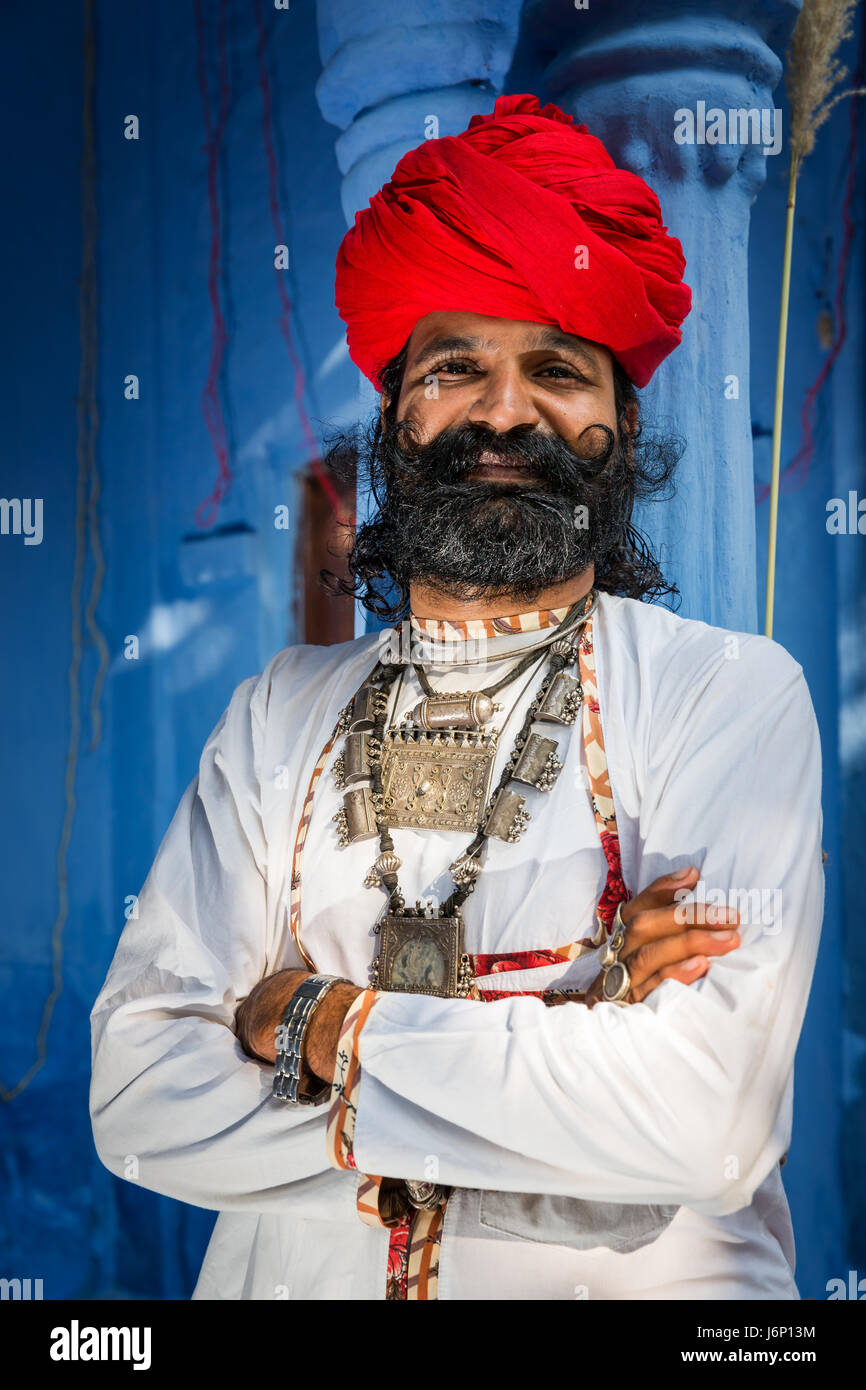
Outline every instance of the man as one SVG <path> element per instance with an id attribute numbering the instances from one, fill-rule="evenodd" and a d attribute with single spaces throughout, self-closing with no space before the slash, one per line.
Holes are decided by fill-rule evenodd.
<path id="1" fill-rule="evenodd" d="M 525 96 L 502 98 L 462 134 L 411 150 L 343 241 L 336 290 L 352 357 L 383 392 L 365 458 L 377 508 L 355 537 L 348 588 L 398 627 L 332 648 L 290 647 L 237 690 L 172 821 L 94 1009 L 93 1127 L 101 1159 L 117 1174 L 132 1153 L 146 1187 L 220 1212 L 195 1298 L 516 1299 L 796 1298 L 792 1230 L 780 1172 L 791 1133 L 792 1065 L 817 950 L 823 904 L 819 743 L 803 671 L 776 643 L 683 619 L 646 600 L 671 592 L 650 549 L 630 525 L 633 500 L 665 488 L 677 458 L 673 443 L 643 440 L 636 391 L 676 345 L 690 301 L 680 244 L 665 231 L 655 194 L 558 109 Z"/>

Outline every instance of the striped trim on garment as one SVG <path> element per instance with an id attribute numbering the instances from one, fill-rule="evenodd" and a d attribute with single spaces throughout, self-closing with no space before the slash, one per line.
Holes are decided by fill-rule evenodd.
<path id="1" fill-rule="evenodd" d="M 354 1139 L 361 1071 L 358 1039 L 369 1014 L 380 993 L 366 989 L 356 997 L 346 1014 L 341 1026 L 326 1133 L 326 1152 L 330 1164 L 338 1169 L 358 1171 L 354 1154 Z M 357 1214 L 364 1224 L 380 1227 L 402 1227 L 409 1211 L 404 1187 L 399 1181 L 361 1174 L 356 1199 Z"/>
<path id="2" fill-rule="evenodd" d="M 445 1207 L 441 1206 L 431 1211 L 417 1211 L 411 1221 L 408 1249 L 407 1274 L 405 1300 L 410 1301 L 434 1301 L 438 1299 L 439 1253 L 445 1213 Z"/>
<path id="3" fill-rule="evenodd" d="M 479 954 L 471 957 L 473 976 L 480 977 L 571 961 L 595 951 L 610 933 L 617 904 L 631 898 L 622 876 L 619 838 L 601 722 L 593 641 L 593 619 L 589 618 L 578 645 L 579 673 L 583 692 L 582 713 L 582 731 L 592 810 L 608 868 L 605 883 L 596 911 L 596 929 L 595 934 L 554 948 L 520 952 Z M 512 995 L 511 991 L 481 989 L 474 986 L 472 996 L 487 1002 Z M 540 994 L 544 991 L 518 991 L 522 994 Z"/>
<path id="4" fill-rule="evenodd" d="M 376 992 L 366 990 L 357 996 L 344 1017 L 339 1038 L 335 1073 L 332 1086 L 332 1096 L 328 1116 L 326 1141 L 329 1161 L 333 1166 L 343 1169 L 356 1169 L 353 1151 L 357 1093 L 360 1076 L 357 1037 L 376 999 Z"/>
<path id="5" fill-rule="evenodd" d="M 569 611 L 569 606 L 491 618 L 480 618 L 463 620 L 426 618 L 410 614 L 410 622 L 413 630 L 439 643 L 449 643 L 482 639 L 523 632 L 539 631 L 560 624 Z"/>
<path id="6" fill-rule="evenodd" d="M 390 1301 L 434 1301 L 438 1299 L 439 1256 L 445 1208 L 440 1207 L 430 1211 L 419 1210 L 404 1218 L 391 1232 L 388 1251 L 385 1300 Z"/>
<path id="7" fill-rule="evenodd" d="M 301 813 L 293 852 L 290 885 L 290 904 L 289 923 L 291 936 L 302 961 L 311 970 L 315 971 L 315 965 L 303 946 L 301 935 L 301 865 L 304 847 L 311 818 L 316 787 L 327 762 L 330 753 L 341 730 L 343 716 L 342 711 L 313 769 Z M 362 689 L 374 667 L 358 688 Z"/>

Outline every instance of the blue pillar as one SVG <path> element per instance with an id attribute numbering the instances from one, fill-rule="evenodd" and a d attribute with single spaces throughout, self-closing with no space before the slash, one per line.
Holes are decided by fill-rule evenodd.
<path id="1" fill-rule="evenodd" d="M 342 131 L 336 142 L 337 159 L 343 176 L 343 207 L 347 222 L 390 177 L 399 158 L 423 139 L 460 133 L 475 113 L 491 109 L 512 61 L 522 0 L 501 0 L 494 8 L 485 0 L 405 0 L 397 7 L 389 0 L 319 0 L 317 10 L 322 70 L 316 89 L 322 115 Z"/>
<path id="2" fill-rule="evenodd" d="M 641 510 L 636 521 L 661 551 L 665 573 L 679 584 L 683 597 L 680 614 L 738 630 L 757 631 L 754 482 L 749 395 L 748 247 L 750 207 L 767 175 L 764 141 L 730 128 L 729 112 L 767 112 L 765 131 L 775 131 L 779 154 L 767 156 L 782 168 L 781 113 L 773 117 L 773 92 L 783 71 L 775 50 L 784 47 L 796 16 L 797 0 L 774 0 L 763 8 L 722 0 L 701 0 L 658 11 L 632 0 L 580 9 L 561 0 L 527 0 L 526 28 L 538 45 L 556 53 L 545 74 L 545 98 L 556 101 L 603 141 L 615 162 L 645 178 L 659 196 L 664 222 L 683 244 L 694 307 L 683 325 L 683 345 L 660 366 L 643 397 L 645 414 L 683 434 L 688 446 L 678 470 L 676 498 Z M 694 141 L 679 143 L 675 132 L 688 137 L 688 115 L 692 113 Z"/>

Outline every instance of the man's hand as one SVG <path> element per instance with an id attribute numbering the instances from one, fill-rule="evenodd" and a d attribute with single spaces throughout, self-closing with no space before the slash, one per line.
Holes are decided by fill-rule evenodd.
<path id="1" fill-rule="evenodd" d="M 624 905 L 620 914 L 626 926 L 625 941 L 618 958 L 627 966 L 632 982 L 628 1002 L 639 1003 L 667 978 L 688 984 L 704 975 L 709 967 L 708 957 L 723 955 L 740 945 L 737 911 L 709 906 L 704 909 L 705 926 L 690 926 L 676 920 L 676 890 L 692 891 L 700 875 L 695 866 L 661 877 Z M 310 972 L 292 969 L 275 973 L 258 983 L 238 1008 L 236 1018 L 238 1040 L 249 1056 L 273 1064 L 276 1058 L 276 1031 L 293 992 Z M 322 1082 L 333 1079 L 340 1032 L 345 1015 L 361 989 L 349 983 L 334 984 L 319 1004 L 306 1031 L 302 1061 Z M 602 972 L 581 998 L 589 1008 L 602 999 Z M 565 997 L 548 1002 L 567 1002 Z"/>
<path id="2" fill-rule="evenodd" d="M 677 890 L 691 892 L 699 878 L 698 868 L 693 866 L 659 878 L 621 908 L 621 917 L 627 928 L 619 959 L 628 969 L 632 983 L 627 999 L 631 1003 L 641 1002 L 667 978 L 689 984 L 703 976 L 709 968 L 708 957 L 724 955 L 739 946 L 741 939 L 735 928 L 739 921 L 739 914 L 733 909 L 707 906 L 703 913 L 706 925 L 698 927 L 679 922 L 675 915 L 679 906 L 674 896 Z M 584 1003 L 591 1007 L 602 998 L 603 973 L 600 973 L 584 996 Z"/>
<path id="3" fill-rule="evenodd" d="M 291 969 L 278 972 L 259 982 L 238 1008 L 236 1014 L 237 1036 L 247 1055 L 272 1064 L 276 1061 L 276 1029 L 280 1025 L 284 1011 L 297 987 L 311 973 L 305 970 Z M 362 990 L 352 984 L 340 982 L 330 988 L 316 1009 L 307 1029 L 302 1059 L 308 1068 L 323 1081 L 330 1082 L 334 1073 L 339 1036 L 344 1018 L 354 1000 Z"/>

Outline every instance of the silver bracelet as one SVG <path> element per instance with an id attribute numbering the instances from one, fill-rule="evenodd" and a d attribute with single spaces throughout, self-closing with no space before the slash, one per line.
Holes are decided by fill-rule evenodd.
<path id="1" fill-rule="evenodd" d="M 325 994 L 338 982 L 350 983 L 342 977 L 322 974 L 313 974 L 305 979 L 294 992 L 284 1011 L 281 1023 L 276 1029 L 277 1047 L 273 1085 L 273 1095 L 281 1101 L 295 1105 L 320 1105 L 328 1100 L 331 1090 L 331 1082 L 326 1082 L 316 1092 L 300 1091 L 304 1071 L 302 1059 L 303 1044 L 309 1022 Z"/>

